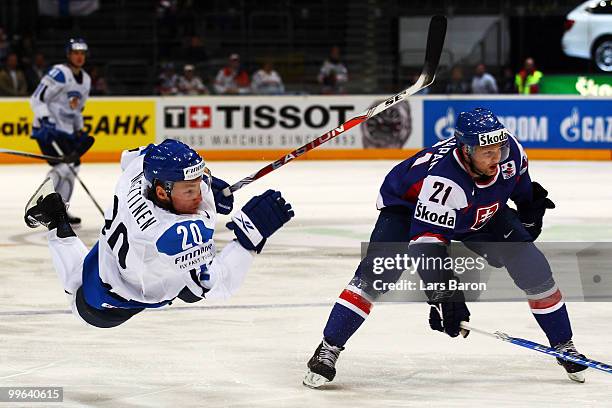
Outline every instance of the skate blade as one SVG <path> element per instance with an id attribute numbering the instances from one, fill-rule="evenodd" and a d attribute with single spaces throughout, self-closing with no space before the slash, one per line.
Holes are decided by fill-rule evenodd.
<path id="1" fill-rule="evenodd" d="M 308 371 L 303 380 L 303 385 L 304 385 L 310 388 L 318 388 L 328 382 L 328 380 L 324 377 L 318 374 Z"/>
<path id="2" fill-rule="evenodd" d="M 567 373 L 568 378 L 573 381 L 580 383 L 585 383 L 586 379 L 584 374 L 581 370 L 581 372 L 569 373 Z"/>
<path id="3" fill-rule="evenodd" d="M 30 198 L 27 203 L 25 207 L 25 214 L 24 219 L 28 227 L 35 228 L 41 225 L 40 222 L 28 214 L 28 211 L 47 195 L 55 192 L 53 182 L 51 178 L 47 177 Z"/>

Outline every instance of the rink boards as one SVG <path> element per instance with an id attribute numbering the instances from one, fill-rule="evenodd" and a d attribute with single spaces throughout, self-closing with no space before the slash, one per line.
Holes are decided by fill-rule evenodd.
<path id="1" fill-rule="evenodd" d="M 84 161 L 117 161 L 122 150 L 171 138 L 179 139 L 204 152 L 207 160 L 274 160 L 286 153 L 313 140 L 383 100 L 385 95 L 345 95 L 340 96 L 238 96 L 172 97 L 98 97 L 88 100 L 84 113 L 85 130 L 96 137 L 96 143 L 85 156 Z M 459 112 L 481 106 L 493 110 L 527 150 L 531 159 L 612 160 L 612 98 L 551 96 L 458 96 L 416 96 L 345 132 L 305 155 L 305 159 L 402 159 L 453 134 L 455 117 Z M 32 116 L 28 98 L 0 98 L 0 148 L 37 153 L 38 148 L 34 140 L 30 139 Z M 20 157 L 1 155 L 0 163 L 32 162 Z"/>

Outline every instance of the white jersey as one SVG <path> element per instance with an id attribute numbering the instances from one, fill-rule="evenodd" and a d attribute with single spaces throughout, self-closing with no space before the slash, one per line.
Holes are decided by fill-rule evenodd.
<path id="1" fill-rule="evenodd" d="M 213 238 L 216 216 L 214 199 L 212 192 L 206 183 L 202 183 L 202 202 L 198 214 L 177 215 L 158 206 L 147 198 L 148 187 L 143 172 L 143 155 L 141 150 L 123 152 L 121 163 L 124 171 L 116 186 L 113 207 L 107 209 L 105 214 L 106 224 L 101 233 L 98 245 L 98 255 L 99 275 L 102 285 L 93 291 L 108 290 L 112 296 L 117 295 L 127 302 L 105 301 L 107 293 L 98 297 L 100 304 L 92 306 L 113 307 L 159 307 L 174 299 L 185 288 L 198 297 L 225 299 L 232 295 L 241 284 L 252 261 L 254 252 L 246 250 L 237 241 L 232 241 L 217 255 Z M 88 279 L 86 270 L 84 277 L 85 292 L 92 292 L 91 286 L 96 279 Z"/>
<path id="2" fill-rule="evenodd" d="M 252 84 L 253 93 L 258 94 L 266 94 L 270 95 L 277 94 L 284 94 L 284 86 L 281 78 L 279 74 L 274 70 L 270 71 L 269 73 L 262 69 L 260 69 L 253 75 Z"/>
<path id="3" fill-rule="evenodd" d="M 83 128 L 82 112 L 90 92 L 91 80 L 88 74 L 82 68 L 77 78 L 68 66 L 61 64 L 57 64 L 52 67 L 43 78 L 30 98 L 30 102 L 34 113 L 34 120 L 33 127 L 40 127 L 40 119 L 47 116 L 51 122 L 55 124 L 57 129 L 70 134 Z"/>

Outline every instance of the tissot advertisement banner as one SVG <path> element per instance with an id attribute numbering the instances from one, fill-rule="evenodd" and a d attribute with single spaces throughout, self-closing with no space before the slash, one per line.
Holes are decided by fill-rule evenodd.
<path id="1" fill-rule="evenodd" d="M 450 99 L 424 100 L 424 142 L 426 147 L 453 135 L 456 116 L 462 111 L 479 107 L 491 109 L 526 148 L 567 149 L 612 149 L 612 98 L 584 99 L 535 99 L 513 98 L 500 100 L 486 99 Z"/>
<path id="2" fill-rule="evenodd" d="M 181 140 L 197 149 L 208 150 L 246 150 L 291 149 L 304 145 L 384 100 L 384 96 L 368 96 L 330 96 L 236 97 L 165 98 L 159 99 L 157 117 L 158 141 L 168 138 Z M 322 145 L 322 149 L 413 149 L 422 147 L 422 107 L 420 99 L 397 104 L 377 116 Z"/>

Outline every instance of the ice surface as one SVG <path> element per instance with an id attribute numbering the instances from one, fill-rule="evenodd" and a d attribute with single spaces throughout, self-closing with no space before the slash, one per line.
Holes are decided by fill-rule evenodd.
<path id="1" fill-rule="evenodd" d="M 306 362 L 319 342 L 332 303 L 352 276 L 358 262 L 360 242 L 366 240 L 377 215 L 375 201 L 378 187 L 394 161 L 296 161 L 237 192 L 237 206 L 269 187 L 280 189 L 296 210 L 296 217 L 269 241 L 263 253 L 258 256 L 241 291 L 229 302 L 186 305 L 179 302 L 164 311 L 144 312 L 116 329 L 87 328 L 69 314 L 65 299 L 52 266 L 44 232 L 25 228 L 22 218 L 26 201 L 45 176 L 47 165 L 0 166 L 0 183 L 4 191 L 0 204 L 2 220 L 0 238 L 0 386 L 64 386 L 64 407 L 100 406 L 105 407 L 385 407 L 550 406 L 563 407 L 612 406 L 612 375 L 588 370 L 586 384 L 571 383 L 552 358 L 473 333 L 468 339 L 452 339 L 427 328 L 427 308 L 422 304 L 378 305 L 339 358 L 337 379 L 324 390 L 310 390 L 301 385 Z M 548 213 L 542 239 L 557 241 L 612 241 L 612 162 L 530 162 L 532 177 L 547 187 L 558 208 Z M 578 349 L 599 361 L 612 362 L 612 303 L 572 303 L 568 305 Z M 473 326 L 489 330 L 502 330 L 512 335 L 546 343 L 526 303 L 471 304 Z M 85 164 L 80 175 L 104 208 L 109 204 L 120 169 L 117 164 Z M 103 221 L 83 190 L 77 185 L 70 211 L 83 218 L 83 227 L 77 232 L 88 246 L 94 244 Z M 214 174 L 232 183 L 265 165 L 261 162 L 210 162 Z M 222 216 L 217 237 L 220 246 L 233 237 L 222 225 L 229 219 Z M 605 280 L 611 271 L 602 271 Z"/>

